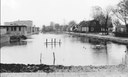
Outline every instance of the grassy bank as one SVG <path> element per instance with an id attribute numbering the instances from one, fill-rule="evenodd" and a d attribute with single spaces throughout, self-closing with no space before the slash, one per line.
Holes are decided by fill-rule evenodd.
<path id="1" fill-rule="evenodd" d="M 67 32 L 67 34 L 75 35 L 80 36 L 90 37 L 93 38 L 106 40 L 115 42 L 124 44 L 128 45 L 128 38 L 118 37 L 107 35 L 94 34 L 84 33 L 77 33 L 71 32 Z"/>

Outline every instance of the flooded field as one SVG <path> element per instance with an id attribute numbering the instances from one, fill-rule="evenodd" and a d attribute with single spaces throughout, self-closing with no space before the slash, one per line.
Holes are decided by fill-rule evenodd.
<path id="1" fill-rule="evenodd" d="M 126 62 L 126 59 L 127 53 L 125 52 L 128 48 L 128 46 L 121 44 L 113 43 L 108 41 L 102 40 L 93 39 L 84 37 L 76 36 L 65 34 L 40 34 L 38 35 L 32 35 L 31 38 L 21 42 L 11 43 L 5 43 L 1 48 L 1 63 L 13 63 L 32 64 L 38 64 L 43 63 L 41 64 L 56 65 L 65 65 L 67 66 L 72 65 L 77 66 L 82 65 L 80 66 L 91 65 L 116 65 L 121 64 Z M 57 43 L 54 43 L 55 42 Z"/>

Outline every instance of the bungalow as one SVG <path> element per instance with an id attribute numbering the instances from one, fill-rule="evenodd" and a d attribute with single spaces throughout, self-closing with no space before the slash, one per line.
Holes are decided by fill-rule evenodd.
<path id="1" fill-rule="evenodd" d="M 102 26 L 100 26 L 99 22 L 95 20 L 90 20 L 92 21 L 83 21 L 79 23 L 77 31 L 78 30 L 80 32 L 92 32 L 90 33 L 96 32 L 94 33 L 99 32 L 101 31 L 101 29 Z"/>
<path id="2" fill-rule="evenodd" d="M 16 21 L 8 22 L 4 22 L 4 25 L 8 25 L 9 27 L 9 25 L 13 26 L 18 25 L 26 25 L 27 27 L 27 34 L 29 34 L 30 35 L 32 31 L 33 21 L 29 20 L 18 20 Z"/>
<path id="3" fill-rule="evenodd" d="M 105 26 L 100 24 L 99 21 L 95 20 L 91 20 L 89 21 L 82 21 L 78 24 L 77 29 L 78 32 L 82 32 L 91 33 L 105 33 L 109 31 L 112 31 L 113 27 L 112 23 L 109 23 L 107 27 L 105 27 Z"/>
<path id="4" fill-rule="evenodd" d="M 34 34 L 38 34 L 39 32 L 39 27 L 34 27 L 36 26 L 32 27 L 32 33 Z"/>
<path id="5" fill-rule="evenodd" d="M 89 32 L 89 28 L 88 23 L 87 21 L 83 21 L 79 23 L 77 29 L 78 32 Z"/>
<path id="6" fill-rule="evenodd" d="M 104 27 L 99 24 L 99 21 L 95 20 L 92 20 L 90 21 L 89 22 L 89 32 L 95 33 L 100 32 L 102 31 L 100 30 Z"/>
<path id="7" fill-rule="evenodd" d="M 126 31 L 126 26 L 122 25 L 123 26 L 117 26 L 116 28 L 116 32 L 118 32 L 125 33 Z"/>
<path id="8" fill-rule="evenodd" d="M 6 28 L 1 28 L 0 26 L 0 36 L 6 34 L 7 33 Z"/>
<path id="9" fill-rule="evenodd" d="M 27 34 L 27 27 L 24 25 L 13 25 L 15 26 L 9 25 L 0 25 L 0 28 L 2 28 L 6 29 L 6 33 L 10 35 L 11 36 L 16 36 L 14 35 L 18 36 L 22 36 L 22 35 L 26 36 Z"/>
<path id="10" fill-rule="evenodd" d="M 6 28 L 1 28 L 0 26 L 0 49 L 2 47 L 3 43 L 8 42 L 10 38 L 8 37 L 10 36 L 6 35 L 7 31 L 6 32 Z"/>
<path id="11" fill-rule="evenodd" d="M 116 26 L 115 30 L 114 34 L 115 32 L 115 36 L 128 37 L 128 34 L 126 29 L 127 29 L 125 25 L 120 25 L 122 26 Z"/>

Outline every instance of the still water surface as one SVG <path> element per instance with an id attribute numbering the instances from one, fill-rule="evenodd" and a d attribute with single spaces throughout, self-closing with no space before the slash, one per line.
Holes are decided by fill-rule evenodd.
<path id="1" fill-rule="evenodd" d="M 88 65 L 113 65 L 122 64 L 120 63 L 124 62 L 126 53 L 123 51 L 127 50 L 127 46 L 122 44 L 118 44 L 110 42 L 102 41 L 100 39 L 98 43 L 98 41 L 94 39 L 90 39 L 85 37 L 80 37 L 71 35 L 63 34 L 39 34 L 37 35 L 32 35 L 31 38 L 33 39 L 28 39 L 22 42 L 18 43 L 11 43 L 10 45 L 6 45 L 2 47 L 1 48 L 1 63 L 14 63 L 33 64 L 40 64 L 40 63 L 52 65 L 52 64 L 59 65 L 67 65 L 65 66 L 72 65 L 83 65 L 81 66 Z M 46 39 L 50 42 L 51 42 L 52 37 L 54 42 L 54 37 L 58 43 L 59 41 L 60 39 L 61 41 L 61 43 L 54 44 L 48 43 L 50 44 L 46 44 Z M 98 49 L 96 49 L 93 47 L 102 42 L 104 48 Z"/>

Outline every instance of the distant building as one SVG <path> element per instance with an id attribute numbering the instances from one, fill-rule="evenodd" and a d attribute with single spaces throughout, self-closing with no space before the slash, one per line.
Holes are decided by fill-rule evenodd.
<path id="1" fill-rule="evenodd" d="M 95 20 L 90 20 L 92 21 L 83 21 L 78 24 L 78 31 L 81 32 L 93 32 L 91 33 L 96 32 L 101 32 L 102 27 L 99 23 L 99 22 Z"/>
<path id="2" fill-rule="evenodd" d="M 34 27 L 36 26 L 32 27 L 32 33 L 35 34 L 39 33 L 39 27 Z"/>
<path id="3" fill-rule="evenodd" d="M 105 26 L 100 24 L 99 21 L 95 20 L 92 20 L 88 21 L 82 21 L 78 24 L 77 29 L 78 32 L 82 32 L 91 33 L 104 33 L 110 31 L 112 31 L 113 27 L 112 24 L 111 24 L 106 27 Z"/>
<path id="4" fill-rule="evenodd" d="M 116 26 L 115 30 L 114 34 L 115 32 L 115 36 L 128 37 L 127 29 L 125 25 L 119 25 L 121 26 Z"/>
<path id="5" fill-rule="evenodd" d="M 118 32 L 120 32 L 125 33 L 126 31 L 126 26 L 124 25 L 120 25 L 122 26 L 116 26 L 116 27 L 115 31 Z"/>
<path id="6" fill-rule="evenodd" d="M 2 46 L 2 43 L 7 42 L 8 42 L 10 38 L 7 34 L 6 36 L 7 32 L 6 28 L 0 27 L 0 42 L 1 46 L 0 47 Z"/>
<path id="7" fill-rule="evenodd" d="M 16 26 L 21 25 L 26 25 L 27 27 L 27 33 L 30 34 L 31 34 L 32 30 L 33 22 L 30 20 L 19 20 L 17 21 L 9 22 L 5 22 L 4 25 L 18 25 Z"/>
<path id="8" fill-rule="evenodd" d="M 7 32 L 6 28 L 0 27 L 0 36 L 6 34 Z"/>
<path id="9" fill-rule="evenodd" d="M 78 25 L 78 29 L 76 29 L 80 32 L 89 32 L 89 29 L 88 22 L 84 21 L 80 22 Z"/>
<path id="10" fill-rule="evenodd" d="M 26 36 L 27 34 L 27 26 L 23 25 L 13 25 L 15 26 L 7 25 L 2 25 L 1 24 L 0 29 L 4 29 L 3 32 L 4 34 L 6 30 L 6 34 L 11 35 L 9 36 L 18 35 L 22 35 Z"/>

